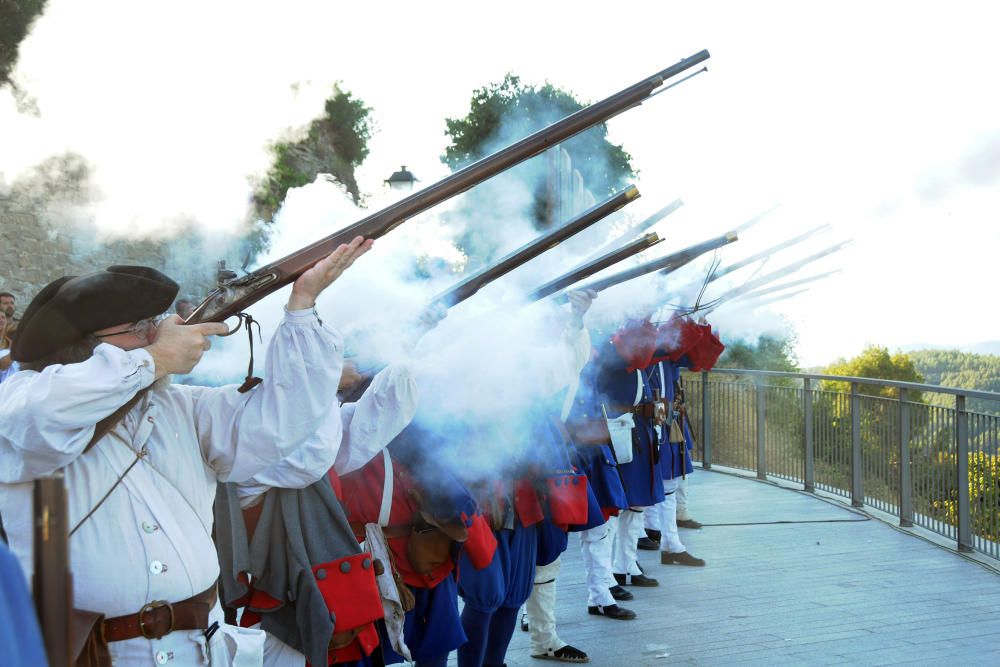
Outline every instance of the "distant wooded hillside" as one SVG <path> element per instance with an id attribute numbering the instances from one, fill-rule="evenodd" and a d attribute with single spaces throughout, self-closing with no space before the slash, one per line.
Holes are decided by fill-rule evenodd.
<path id="1" fill-rule="evenodd" d="M 962 352 L 955 350 L 917 350 L 906 353 L 912 360 L 915 367 L 924 377 L 926 383 L 959 388 L 996 392 L 1000 393 L 1000 356 L 988 354 L 977 354 Z M 970 409 L 995 413 L 1000 412 L 1000 405 L 979 405 L 987 402 L 977 401 L 975 407 L 970 404 Z"/>
<path id="2" fill-rule="evenodd" d="M 908 353 L 918 371 L 924 376 L 927 383 L 961 388 L 1000 392 L 1000 356 L 995 355 L 966 353 L 954 350 L 919 350 Z"/>

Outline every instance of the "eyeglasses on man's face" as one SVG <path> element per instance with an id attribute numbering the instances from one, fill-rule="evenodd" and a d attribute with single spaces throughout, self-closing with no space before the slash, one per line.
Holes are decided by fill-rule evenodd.
<path id="1" fill-rule="evenodd" d="M 129 328 L 103 334 L 98 334 L 94 336 L 99 339 L 122 335 L 131 334 L 140 337 L 146 337 L 152 329 L 155 329 L 159 323 L 163 319 L 161 315 L 156 317 L 146 318 L 137 322 Z"/>

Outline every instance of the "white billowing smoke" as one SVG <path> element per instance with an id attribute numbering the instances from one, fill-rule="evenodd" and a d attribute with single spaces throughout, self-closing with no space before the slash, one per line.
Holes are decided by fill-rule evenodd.
<path id="1" fill-rule="evenodd" d="M 14 78 L 35 111 L 19 106 L 10 88 L 0 90 L 0 187 L 13 185 L 27 170 L 51 157 L 71 153 L 81 156 L 89 166 L 93 202 L 62 212 L 64 218 L 95 225 L 100 236 L 161 239 L 201 228 L 217 234 L 242 232 L 252 185 L 249 177 L 266 172 L 271 160 L 267 146 L 319 115 L 336 79 L 329 42 L 311 38 L 312 26 L 327 20 L 329 10 L 318 7 L 208 4 L 186 0 L 165 4 L 102 0 L 80 4 L 71 0 L 51 0 L 23 43 Z"/>
<path id="2" fill-rule="evenodd" d="M 442 460 L 460 461 L 465 479 L 487 479 L 538 448 L 536 407 L 559 392 L 572 378 L 565 333 L 569 307 L 546 300 L 531 305 L 523 301 L 528 288 L 538 286 L 516 272 L 487 287 L 467 301 L 451 309 L 446 319 L 423 337 L 417 325 L 422 310 L 441 292 L 461 278 L 442 270 L 429 279 L 414 272 L 417 256 L 427 265 L 460 266 L 465 259 L 452 243 L 457 236 L 468 238 L 487 225 L 493 235 L 503 237 L 497 254 L 505 253 L 538 235 L 526 218 L 531 198 L 517 188 L 508 191 L 506 200 L 498 190 L 490 215 L 463 217 L 461 202 L 445 204 L 409 221 L 375 242 L 375 246 L 323 294 L 316 308 L 324 321 L 343 332 L 363 368 L 407 362 L 417 371 L 424 407 L 417 416 L 419 425 L 435 434 Z M 707 255 L 669 276 L 648 276 L 601 292 L 586 318 L 597 345 L 629 318 L 668 318 L 672 307 L 694 304 L 713 259 Z M 311 185 L 290 190 L 276 220 L 271 249 L 261 263 L 271 262 L 361 219 L 372 211 L 357 208 L 341 186 L 321 176 Z M 239 381 L 245 372 L 248 354 L 246 334 L 218 341 L 199 367 L 196 380 L 213 384 Z M 724 335 L 745 338 L 778 326 L 773 318 L 733 311 L 724 318 L 709 317 Z M 286 287 L 248 310 L 261 324 L 265 344 L 280 321 L 288 292 Z M 560 247 L 545 255 L 549 264 L 574 264 L 581 260 Z M 257 346 L 257 375 L 263 375 L 265 350 Z M 733 258 L 732 246 L 720 252 Z M 554 270 L 541 279 L 549 280 L 559 272 Z M 388 202 L 376 202 L 373 210 Z"/>
<path id="3" fill-rule="evenodd" d="M 420 280 L 413 274 L 417 257 L 433 264 L 453 265 L 462 262 L 462 254 L 452 245 L 445 229 L 436 217 L 429 215 L 405 223 L 377 241 L 372 251 L 361 258 L 321 295 L 317 303 L 317 311 L 324 321 L 344 335 L 350 348 L 368 363 L 388 363 L 406 358 L 415 335 L 413 331 L 421 312 L 431 300 L 436 290 L 451 279 L 446 274 L 434 280 Z M 278 260 L 369 215 L 371 211 L 358 208 L 340 184 L 321 174 L 314 182 L 304 187 L 290 189 L 271 229 L 269 250 L 251 270 Z M 215 384 L 234 381 L 244 372 L 249 353 L 246 333 L 218 343 L 220 350 L 205 357 L 194 375 L 198 380 Z M 247 312 L 260 323 L 261 337 L 266 344 L 283 316 L 283 309 L 291 288 L 286 286 L 250 307 Z M 261 374 L 266 355 L 255 334 L 256 373 Z"/>

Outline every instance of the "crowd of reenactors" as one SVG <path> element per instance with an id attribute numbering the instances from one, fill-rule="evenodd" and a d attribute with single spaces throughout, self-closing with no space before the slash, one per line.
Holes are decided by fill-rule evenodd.
<path id="1" fill-rule="evenodd" d="M 318 295 L 372 245 L 358 238 L 298 278 L 267 353 L 265 382 L 252 388 L 201 387 L 169 382 L 169 375 L 189 373 L 225 324 L 185 325 L 178 316 L 159 318 L 177 298 L 178 284 L 152 268 L 122 266 L 54 281 L 37 295 L 22 315 L 10 353 L 21 369 L 0 385 L 0 505 L 6 541 L 29 582 L 34 574 L 31 482 L 62 469 L 68 489 L 76 664 L 382 665 L 403 662 L 443 666 L 454 651 L 460 666 L 501 665 L 517 626 L 530 630 L 533 657 L 585 663 L 587 654 L 558 637 L 555 598 L 562 554 L 577 531 L 586 575 L 589 613 L 602 619 L 633 620 L 637 614 L 619 603 L 658 581 L 638 565 L 637 548 L 660 549 L 662 564 L 705 565 L 682 545 L 677 527 L 700 527 L 686 512 L 686 477 L 691 474 L 692 431 L 685 412 L 682 369 L 710 369 L 723 349 L 711 326 L 684 317 L 628 319 L 605 330 L 588 330 L 584 320 L 595 293 L 570 292 L 539 334 L 537 361 L 529 368 L 539 396 L 515 416 L 500 408 L 489 417 L 447 412 L 447 397 L 427 390 L 411 363 L 393 363 L 373 370 L 344 355 L 344 337 L 314 309 Z M 486 476 L 452 456 L 445 441 L 501 453 L 494 474 Z M 31 632 L 26 631 L 6 650 L 9 664 L 32 660 Z M 476 391 L 475 368 L 453 386 L 456 392 Z"/>

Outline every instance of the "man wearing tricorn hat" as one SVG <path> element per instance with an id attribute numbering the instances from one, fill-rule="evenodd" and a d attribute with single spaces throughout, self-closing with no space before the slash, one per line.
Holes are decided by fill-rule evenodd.
<path id="1" fill-rule="evenodd" d="M 211 538 L 216 481 L 243 481 L 294 451 L 320 427 L 334 399 L 339 375 L 340 337 L 320 320 L 314 309 L 316 297 L 372 245 L 360 237 L 336 250 L 294 281 L 284 317 L 270 344 L 265 383 L 242 394 L 234 386 L 214 388 L 169 385 L 163 378 L 191 370 L 210 346 L 208 337 L 226 332 L 224 324 L 184 325 L 176 315 L 157 325 L 154 318 L 169 308 L 177 294 L 178 284 L 151 268 L 118 266 L 87 275 L 62 277 L 44 288 L 24 312 L 12 355 L 24 369 L 0 385 L 0 507 L 12 546 L 26 572 L 31 573 L 31 481 L 61 469 L 66 474 L 75 605 L 91 630 L 78 664 L 231 664 L 262 638 L 224 626 L 215 591 L 219 564 Z"/>

